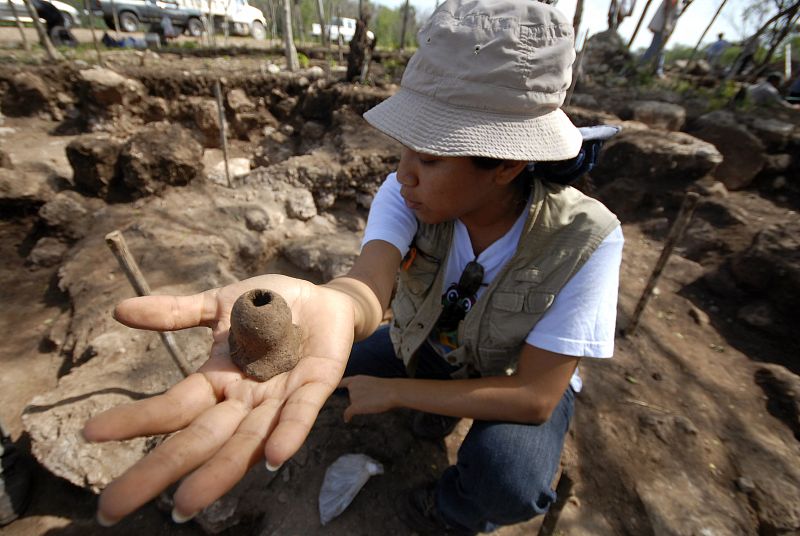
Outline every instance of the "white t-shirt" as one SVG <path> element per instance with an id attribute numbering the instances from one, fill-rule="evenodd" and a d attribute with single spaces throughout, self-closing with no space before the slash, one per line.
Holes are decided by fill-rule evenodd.
<path id="1" fill-rule="evenodd" d="M 527 336 L 526 343 L 545 350 L 571 356 L 605 358 L 613 356 L 619 271 L 624 240 L 621 229 L 617 227 L 601 243 L 592 255 L 556 296 L 552 305 Z M 393 172 L 387 177 L 373 200 L 362 244 L 375 240 L 383 240 L 395 246 L 403 257 L 408 252 L 418 225 L 412 210 L 406 206 L 400 194 L 400 186 Z M 455 223 L 454 235 L 446 267 L 444 289 L 456 283 L 468 262 L 476 260 L 484 267 L 484 284 L 488 285 L 512 257 L 521 236 L 528 211 L 526 208 L 507 233 L 484 250 L 476 259 L 466 227 L 457 219 Z M 575 391 L 580 391 L 582 383 L 577 370 L 569 382 Z M 484 285 L 478 292 L 478 299 L 485 290 Z"/>

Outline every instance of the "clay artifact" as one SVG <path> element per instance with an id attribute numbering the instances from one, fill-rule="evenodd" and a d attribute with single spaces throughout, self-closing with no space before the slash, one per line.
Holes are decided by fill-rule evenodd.
<path id="1" fill-rule="evenodd" d="M 291 311 L 285 301 L 279 294 L 267 289 L 254 289 L 242 294 L 234 304 L 231 314 L 231 324 L 228 338 L 231 359 L 245 374 L 259 381 L 266 381 L 278 374 L 291 370 L 299 362 L 301 335 L 300 328 L 291 322 Z"/>

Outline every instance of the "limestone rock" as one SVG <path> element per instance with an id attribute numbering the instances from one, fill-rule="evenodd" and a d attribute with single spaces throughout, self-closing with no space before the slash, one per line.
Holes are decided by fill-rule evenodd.
<path id="1" fill-rule="evenodd" d="M 43 174 L 14 169 L 0 168 L 0 208 L 8 209 L 33 208 L 41 205 L 54 196 L 54 191 L 48 180 L 48 176 Z"/>
<path id="2" fill-rule="evenodd" d="M 93 68 L 80 71 L 78 75 L 82 91 L 91 104 L 104 108 L 114 105 L 124 105 L 136 102 L 142 99 L 147 93 L 145 86 L 138 80 L 125 77 L 112 70 L 104 68 Z"/>
<path id="3" fill-rule="evenodd" d="M 796 128 L 793 124 L 776 119 L 760 117 L 755 117 L 748 123 L 748 128 L 755 136 L 759 138 L 767 149 L 772 152 L 776 152 L 785 150 Z"/>
<path id="4" fill-rule="evenodd" d="M 117 161 L 123 142 L 105 133 L 83 135 L 76 138 L 66 147 L 67 157 L 73 169 L 73 179 L 76 186 L 79 190 L 89 195 L 105 198 L 109 192 L 109 186 L 115 177 Z"/>
<path id="5" fill-rule="evenodd" d="M 196 127 L 201 142 L 204 147 L 220 147 L 221 142 L 220 133 L 221 125 L 220 125 L 218 108 L 215 100 L 207 98 L 195 97 L 190 97 L 182 106 L 183 114 L 189 117 Z"/>
<path id="6" fill-rule="evenodd" d="M 321 279 L 326 281 L 346 273 L 352 265 L 360 250 L 360 240 L 355 234 L 339 234 L 337 235 L 316 236 L 309 238 L 300 238 L 288 241 L 282 246 L 282 253 L 291 262 L 303 270 L 317 273 L 321 275 Z"/>
<path id="7" fill-rule="evenodd" d="M 761 141 L 744 127 L 737 123 L 735 117 L 725 112 L 712 112 L 698 119 L 697 124 L 698 128 L 692 131 L 691 134 L 714 145 L 723 156 L 723 161 L 713 172 L 714 177 L 725 184 L 729 190 L 737 190 L 747 187 L 764 166 L 765 160 L 764 155 L 765 149 Z"/>
<path id="8" fill-rule="evenodd" d="M 767 297 L 783 314 L 791 316 L 800 298 L 800 222 L 794 220 L 768 228 L 758 233 L 750 246 L 732 257 L 731 262 L 731 271 L 738 282 L 747 289 L 763 297 Z"/>
<path id="9" fill-rule="evenodd" d="M 35 245 L 27 257 L 27 261 L 34 266 L 47 267 L 58 265 L 67 253 L 69 246 L 57 238 L 51 237 L 42 237 Z"/>
<path id="10" fill-rule="evenodd" d="M 289 217 L 299 219 L 305 221 L 310 219 L 315 216 L 317 212 L 313 197 L 310 191 L 301 188 L 297 188 L 287 194 L 286 203 L 286 212 Z"/>
<path id="11" fill-rule="evenodd" d="M 632 119 L 646 124 L 650 127 L 673 131 L 680 131 L 684 124 L 686 119 L 686 111 L 681 105 L 658 101 L 636 101 L 631 103 L 628 108 L 628 114 L 621 117 L 624 119 Z"/>
<path id="12" fill-rule="evenodd" d="M 88 202 L 88 199 L 73 191 L 64 191 L 56 194 L 54 198 L 42 206 L 39 211 L 39 215 L 46 225 L 57 234 L 68 239 L 76 240 L 86 235 L 92 218 L 92 209 Z"/>
<path id="13" fill-rule="evenodd" d="M 625 43 L 618 33 L 611 29 L 591 35 L 586 45 L 586 54 L 582 62 L 586 73 L 593 77 L 619 72 L 625 67 L 632 57 Z"/>
<path id="14" fill-rule="evenodd" d="M 246 175 L 250 172 L 250 160 L 247 158 L 230 158 L 228 161 L 228 172 L 232 181 Z M 215 165 L 207 172 L 208 179 L 213 182 L 222 185 L 227 185 L 227 179 L 225 171 L 225 163 L 223 159 Z"/>
<path id="15" fill-rule="evenodd" d="M 192 136 L 189 131 L 178 125 L 162 123 L 153 123 L 147 125 L 138 133 L 130 138 L 122 148 L 119 158 L 119 167 L 123 184 L 133 197 L 137 197 L 158 194 L 168 186 L 179 186 L 186 185 L 202 173 L 202 147 Z"/>
<path id="16" fill-rule="evenodd" d="M 654 183 L 662 181 L 677 181 L 686 184 L 698 179 L 713 171 L 722 161 L 722 155 L 710 144 L 687 134 L 678 132 L 642 131 L 624 130 L 606 144 L 598 166 L 592 172 L 593 179 L 604 182 L 613 180 L 618 177 L 633 177 L 647 183 Z"/>
<path id="17" fill-rule="evenodd" d="M 10 79 L 10 86 L 7 93 L 3 97 L 3 110 L 7 115 L 27 116 L 48 110 L 52 96 L 51 92 L 47 84 L 41 77 L 29 72 L 19 72 Z"/>

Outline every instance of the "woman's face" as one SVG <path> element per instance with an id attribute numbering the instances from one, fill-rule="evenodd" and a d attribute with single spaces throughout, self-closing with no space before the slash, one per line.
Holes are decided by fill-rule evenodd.
<path id="1" fill-rule="evenodd" d="M 465 221 L 469 219 L 480 219 L 481 215 L 496 210 L 496 204 L 507 195 L 509 186 L 504 179 L 504 166 L 489 170 L 476 167 L 470 157 L 443 157 L 420 153 L 405 147 L 401 150 L 401 156 L 397 171 L 397 179 L 401 186 L 401 194 L 406 204 L 421 222 L 432 224 L 458 219 Z"/>

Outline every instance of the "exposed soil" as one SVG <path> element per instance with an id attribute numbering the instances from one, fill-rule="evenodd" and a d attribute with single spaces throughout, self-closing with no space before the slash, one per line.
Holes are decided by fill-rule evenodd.
<path id="1" fill-rule="evenodd" d="M 727 256 L 748 246 L 756 231 L 797 218 L 798 206 L 792 196 L 778 196 L 762 182 L 749 189 L 729 193 L 726 202 L 747 214 L 749 230 L 719 226 L 724 248 L 693 249 L 687 244 L 670 260 L 634 336 L 618 338 L 614 360 L 585 360 L 580 366 L 586 387 L 579 397 L 562 465 L 576 484 L 557 527 L 562 534 L 797 534 L 800 529 L 800 451 L 791 400 L 762 377 L 761 363 L 779 364 L 798 375 L 798 344 L 743 323 L 737 316 L 738 304 L 710 291 L 703 277 L 723 264 Z M 276 475 L 266 476 L 260 466 L 247 477 L 273 496 L 272 504 L 252 505 L 236 527 L 222 529 L 222 534 L 409 534 L 396 515 L 396 502 L 404 490 L 434 478 L 454 457 L 470 423 L 464 421 L 444 443 L 417 441 L 409 433 L 407 412 L 357 419 L 348 426 L 341 421 L 345 400 L 335 395 L 324 408 L 304 449 Z M 0 417 L 22 449 L 31 452 L 31 440 L 19 417 L 35 396 L 52 392 L 67 374 L 104 356 L 69 355 L 53 327 L 77 312 L 71 296 L 59 288 L 59 271 L 66 262 L 47 267 L 33 265 L 27 260 L 38 239 L 51 233 L 38 214 L 41 201 L 5 207 L 0 223 L 0 337 L 4 343 L 0 349 Z M 265 61 L 281 62 L 280 58 L 253 54 L 222 58 L 164 53 L 155 58 L 125 51 L 106 54 L 107 67 L 144 83 L 148 94 L 135 113 L 125 113 L 105 125 L 126 136 L 141 128 L 156 98 L 182 103 L 187 96 L 210 96 L 209 80 L 224 76 L 228 87 L 242 88 L 253 101 L 273 102 L 272 111 L 280 109 L 264 74 Z M 167 499 L 150 503 L 109 531 L 93 522 L 96 494 L 54 475 L 42 464 L 37 464 L 31 505 L 20 519 L 0 530 L 2 534 L 39 536 L 45 534 L 207 534 L 196 522 L 178 526 L 169 519 Z M 91 128 L 80 95 L 71 94 L 76 68 L 32 68 L 74 98 L 79 113 L 45 111 L 17 118 L 4 109 L 0 148 L 11 157 L 15 169 L 47 174 L 59 190 L 76 183 L 64 150 L 68 143 Z M 661 250 L 666 227 L 653 224 L 666 213 L 642 212 L 622 224 L 626 239 L 621 277 L 618 327 L 626 326 Z M 317 498 L 325 470 L 340 454 L 363 451 L 384 464 L 385 473 L 371 479 L 347 511 L 325 528 L 319 524 Z M 312 128 L 334 129 L 334 110 L 319 114 L 332 93 L 323 93 L 300 116 L 287 114 L 272 131 L 291 125 L 295 134 L 287 136 L 290 154 L 307 156 L 302 169 L 330 166 L 318 147 Z M 241 248 L 232 264 L 233 277 L 244 277 L 270 270 L 322 280 L 325 271 L 292 261 L 290 250 Z M 268 170 L 284 164 L 276 141 L 265 155 L 264 126 L 230 141 L 230 157 L 260 158 Z M 217 221 L 185 221 L 196 207 L 177 203 L 177 185 L 155 197 L 191 241 L 208 234 Z M 146 234 L 151 200 L 113 202 L 95 216 L 134 224 L 140 218 Z M 367 211 L 348 194 L 315 220 L 345 222 L 356 235 Z M 188 263 L 153 274 L 156 288 L 187 283 L 186 291 L 193 290 Z M 533 534 L 541 520 L 501 529 L 501 536 Z M 376 65 L 376 92 L 395 79 L 388 65 Z M 1 67 L 23 69 L 24 53 L 4 51 Z M 99 224 L 90 235 L 69 243 L 74 252 L 103 237 Z M 205 169 L 219 163 L 220 152 L 205 146 Z M 369 106 L 369 94 L 347 101 L 356 112 Z M 229 200 L 219 197 L 205 214 L 224 213 Z M 120 275 L 112 297 L 131 295 Z M 86 257 L 87 275 L 94 269 L 105 260 Z M 318 62 L 328 76 L 342 76 L 325 62 Z M 142 258 L 144 266 L 160 266 L 156 259 Z M 321 194 L 310 187 L 318 206 Z"/>

